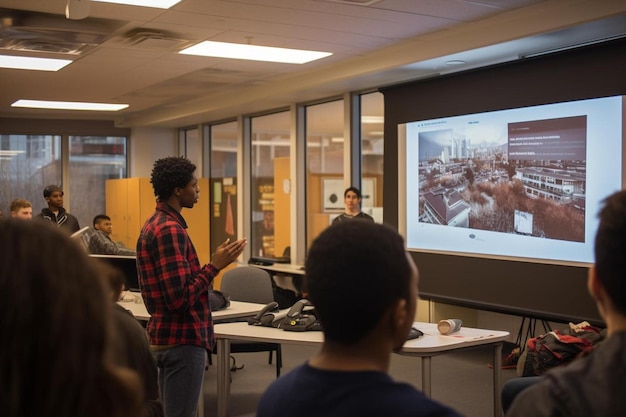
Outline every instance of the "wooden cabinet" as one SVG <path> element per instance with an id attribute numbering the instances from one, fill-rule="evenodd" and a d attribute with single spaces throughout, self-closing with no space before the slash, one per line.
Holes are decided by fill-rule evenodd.
<path id="1" fill-rule="evenodd" d="M 111 218 L 113 226 L 113 231 L 111 237 L 114 241 L 119 241 L 131 248 L 135 248 L 139 233 L 146 219 L 153 213 L 156 203 L 156 199 L 154 195 L 152 186 L 148 178 L 131 178 L 127 179 L 119 179 L 107 180 L 105 185 L 106 199 L 106 213 Z"/>
<path id="2" fill-rule="evenodd" d="M 107 215 L 111 217 L 113 225 L 112 239 L 123 243 L 130 248 L 135 248 L 139 234 L 144 223 L 154 212 L 156 205 L 156 199 L 149 178 L 129 178 L 127 179 L 119 179 L 107 180 L 105 185 L 106 197 L 106 207 Z M 191 209 L 183 209 L 182 214 L 188 226 L 188 233 L 197 251 L 201 264 L 208 263 L 210 258 L 209 233 L 209 184 L 208 179 L 199 179 L 200 194 L 198 203 Z"/>
<path id="3" fill-rule="evenodd" d="M 274 158 L 274 247 L 276 256 L 281 256 L 290 244 L 291 234 L 291 204 L 290 157 L 282 157 L 280 158 Z"/>

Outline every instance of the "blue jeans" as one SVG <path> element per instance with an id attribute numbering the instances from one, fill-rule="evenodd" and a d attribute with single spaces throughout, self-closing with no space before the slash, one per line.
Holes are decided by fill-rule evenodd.
<path id="1" fill-rule="evenodd" d="M 179 345 L 169 349 L 152 352 L 157 363 L 159 378 L 159 391 L 166 417 L 196 417 L 198 404 L 201 393 L 207 357 L 206 348 L 188 345 Z"/>

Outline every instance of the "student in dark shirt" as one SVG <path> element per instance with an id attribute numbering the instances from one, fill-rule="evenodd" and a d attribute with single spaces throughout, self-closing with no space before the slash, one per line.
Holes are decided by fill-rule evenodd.
<path id="1" fill-rule="evenodd" d="M 402 348 L 415 317 L 418 292 L 417 287 L 418 275 L 416 266 L 406 252 L 402 237 L 390 227 L 370 222 L 355 222 L 347 221 L 325 229 L 312 244 L 306 260 L 306 282 L 310 298 L 319 316 L 324 334 L 324 342 L 320 351 L 307 362 L 272 383 L 260 400 L 256 417 L 364 416 L 459 417 L 455 411 L 427 397 L 410 385 L 393 381 L 388 372 L 392 352 Z"/>
<path id="2" fill-rule="evenodd" d="M 48 185 L 43 191 L 43 195 L 48 207 L 41 210 L 43 211 L 37 215 L 36 218 L 45 220 L 50 222 L 54 225 L 66 231 L 70 234 L 80 230 L 79 222 L 76 217 L 66 211 L 63 205 L 63 199 L 64 193 L 60 186 L 54 185 Z"/>
<path id="3" fill-rule="evenodd" d="M 135 256 L 137 252 L 133 249 L 126 248 L 123 244 L 113 241 L 110 236 L 112 232 L 112 225 L 111 218 L 104 214 L 99 214 L 94 217 L 93 222 L 94 229 L 89 240 L 89 252 L 93 254 L 115 255 L 130 256 Z"/>
<path id="4" fill-rule="evenodd" d="M 360 205 L 362 199 L 360 190 L 358 188 L 351 186 L 344 191 L 344 197 L 345 211 L 334 219 L 333 220 L 332 224 L 336 224 L 343 221 L 356 219 L 374 222 L 374 219 L 369 215 L 361 211 Z"/>

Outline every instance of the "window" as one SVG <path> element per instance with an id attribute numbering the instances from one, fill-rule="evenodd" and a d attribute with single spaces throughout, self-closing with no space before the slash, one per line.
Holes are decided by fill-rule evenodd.
<path id="1" fill-rule="evenodd" d="M 79 136 L 69 136 L 69 192 L 71 213 L 77 217 L 82 228 L 92 224 L 92 220 L 95 215 L 105 213 L 106 209 L 105 180 L 110 179 L 127 177 L 127 137 Z M 67 192 L 67 184 L 63 188 Z"/>
<path id="2" fill-rule="evenodd" d="M 77 217 L 81 226 L 90 225 L 94 216 L 105 211 L 105 180 L 109 178 L 125 178 L 127 174 L 127 148 L 130 129 L 114 127 L 112 122 L 91 120 L 56 121 L 40 119 L 16 119 L 11 122 L 11 131 L 0 132 L 0 209 L 8 215 L 10 202 L 16 198 L 24 198 L 32 202 L 34 214 L 40 213 L 47 205 L 43 197 L 43 187 L 52 184 L 61 186 L 65 192 L 64 207 Z"/>
<path id="3" fill-rule="evenodd" d="M 11 201 L 16 198 L 24 198 L 30 201 L 33 206 L 33 215 L 40 213 L 42 208 L 47 207 L 42 193 L 44 188 L 50 184 L 61 184 L 62 175 L 61 158 L 61 137 L 56 135 L 10 135 L 0 135 L 0 184 L 0 208 L 5 216 L 10 216 L 9 209 Z"/>

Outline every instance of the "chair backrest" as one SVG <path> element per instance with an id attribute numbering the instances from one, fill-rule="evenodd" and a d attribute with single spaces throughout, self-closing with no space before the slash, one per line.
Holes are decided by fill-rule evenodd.
<path id="1" fill-rule="evenodd" d="M 82 248 L 89 254 L 89 244 L 91 237 L 93 234 L 93 229 L 89 226 L 85 226 L 71 235 L 71 238 L 79 242 Z"/>
<path id="2" fill-rule="evenodd" d="M 229 296 L 231 300 L 236 301 L 249 302 L 265 304 L 274 301 L 271 276 L 268 271 L 259 268 L 248 266 L 238 266 L 227 271 L 223 274 L 220 287 L 220 290 Z"/>

